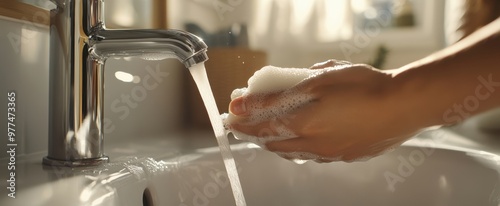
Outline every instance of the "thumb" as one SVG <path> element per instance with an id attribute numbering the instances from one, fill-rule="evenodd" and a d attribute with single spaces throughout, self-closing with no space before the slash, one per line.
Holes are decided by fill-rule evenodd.
<path id="1" fill-rule="evenodd" d="M 240 96 L 231 101 L 229 105 L 229 111 L 233 114 L 239 116 L 244 116 L 248 114 L 247 107 L 246 108 L 245 98 L 244 96 Z"/>
<path id="2" fill-rule="evenodd" d="M 231 101 L 229 105 L 229 111 L 233 114 L 239 116 L 247 116 L 251 114 L 252 110 L 259 109 L 265 109 L 274 105 L 278 102 L 280 95 L 283 91 L 280 92 L 264 94 L 254 94 L 244 95 L 236 98 Z"/>

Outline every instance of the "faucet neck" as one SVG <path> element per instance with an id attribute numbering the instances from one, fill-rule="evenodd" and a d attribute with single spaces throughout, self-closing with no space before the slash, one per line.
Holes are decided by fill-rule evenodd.
<path id="1" fill-rule="evenodd" d="M 106 30 L 103 17 L 104 5 L 104 0 L 53 0 L 58 7 L 51 12 L 50 40 L 49 105 L 49 141 L 48 156 L 44 158 L 44 164 L 66 166 L 83 166 L 96 165 L 109 161 L 103 150 L 103 119 L 104 79 L 104 63 L 107 58 L 113 56 L 139 56 L 149 53 L 161 54 L 179 59 L 187 67 L 208 60 L 206 53 L 207 46 L 200 38 L 186 32 L 174 30 Z"/>
<path id="2" fill-rule="evenodd" d="M 102 117 L 103 113 L 102 102 L 103 72 L 104 64 L 93 59 L 89 54 L 89 38 L 103 24 L 102 17 L 103 0 L 52 0 L 58 6 L 51 11 L 50 40 L 49 105 L 49 142 L 48 155 L 44 160 L 44 164 L 67 166 L 77 166 L 96 165 L 109 160 L 103 153 Z"/>

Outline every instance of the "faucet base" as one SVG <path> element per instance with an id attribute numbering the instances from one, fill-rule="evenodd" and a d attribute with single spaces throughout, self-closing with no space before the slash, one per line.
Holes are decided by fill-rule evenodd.
<path id="1" fill-rule="evenodd" d="M 96 166 L 109 162 L 109 158 L 106 156 L 102 156 L 104 157 L 88 159 L 74 160 L 59 160 L 53 159 L 49 157 L 44 157 L 43 160 L 43 164 L 45 165 L 67 167 L 79 167 L 92 166 Z"/>

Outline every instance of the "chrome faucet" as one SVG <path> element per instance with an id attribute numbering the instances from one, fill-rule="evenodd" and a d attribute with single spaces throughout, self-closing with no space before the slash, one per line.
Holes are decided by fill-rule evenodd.
<path id="1" fill-rule="evenodd" d="M 105 61 L 108 57 L 123 56 L 139 56 L 147 54 L 152 54 L 179 59 L 187 67 L 209 60 L 206 54 L 207 47 L 203 40 L 196 36 L 187 32 L 176 30 L 112 30 L 106 29 L 104 19 L 104 0 L 51 0 L 56 4 L 56 8 L 51 11 L 50 36 L 49 136 L 48 156 L 44 157 L 43 163 L 47 165 L 66 166 L 85 166 L 98 165 L 109 160 L 103 150 L 103 101 L 104 90 L 103 74 Z"/>

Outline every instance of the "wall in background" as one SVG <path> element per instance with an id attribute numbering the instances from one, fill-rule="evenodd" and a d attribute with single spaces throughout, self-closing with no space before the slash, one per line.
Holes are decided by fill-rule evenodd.
<path id="1" fill-rule="evenodd" d="M 0 131 L 2 135 L 1 143 L 3 147 L 8 144 L 7 133 L 7 93 L 12 92 L 16 93 L 14 126 L 15 132 L 16 154 L 20 155 L 22 154 L 42 151 L 47 149 L 48 125 L 48 101 L 49 39 L 49 33 L 47 25 L 29 23 L 9 18 L 0 17 L 0 47 L 1 49 L 0 62 L 2 62 L 0 70 L 0 92 L 2 101 L 0 101 L 1 108 L 0 111 Z M 9 154 L 2 152 L 0 157 L 5 157 Z"/>
<path id="2" fill-rule="evenodd" d="M 266 12 L 271 11 L 270 19 L 279 22 L 288 22 L 284 27 L 293 26 L 293 22 L 276 19 L 276 15 L 283 19 L 287 14 L 279 14 L 289 10 L 290 19 L 295 11 L 290 2 L 281 3 L 277 0 L 271 9 L 263 10 L 259 6 L 258 1 L 225 1 L 195 0 L 191 1 L 169 0 L 169 23 L 173 28 L 184 29 L 184 24 L 188 22 L 197 24 L 208 33 L 216 32 L 235 24 L 244 24 L 248 26 L 248 34 L 250 41 L 250 49 L 263 50 L 268 54 L 269 64 L 286 67 L 307 67 L 315 63 L 329 59 L 342 59 L 360 63 L 370 63 L 375 57 L 377 49 L 380 45 L 385 45 L 389 51 L 385 68 L 394 68 L 418 59 L 444 47 L 445 43 L 444 36 L 444 14 L 445 0 L 437 1 L 427 0 L 417 2 L 414 13 L 417 17 L 415 21 L 416 27 L 412 28 L 392 28 L 374 32 L 374 29 L 354 29 L 351 37 L 328 42 L 310 41 L 299 43 L 289 38 L 289 33 L 278 34 L 274 32 L 270 33 L 268 37 L 258 34 L 256 19 L 260 16 L 270 16 Z M 267 43 L 258 42 L 271 37 L 279 41 L 280 37 L 286 40 L 284 44 L 275 44 L 273 40 Z M 318 19 L 311 18 L 310 25 L 314 25 Z M 367 2 L 370 0 L 359 0 L 351 2 Z M 353 19 L 347 18 L 351 23 L 355 23 Z M 306 26 L 302 30 L 308 30 L 310 26 Z M 326 2 L 329 0 L 320 0 Z"/>

